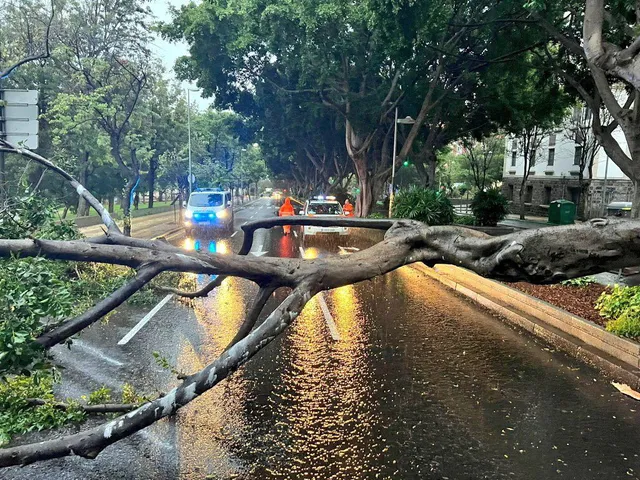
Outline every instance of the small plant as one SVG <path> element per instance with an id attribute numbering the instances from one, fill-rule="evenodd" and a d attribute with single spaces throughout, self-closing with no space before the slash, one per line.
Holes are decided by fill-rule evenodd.
<path id="1" fill-rule="evenodd" d="M 137 393 L 132 385 L 125 383 L 122 387 L 122 403 L 127 404 L 141 404 L 146 401 L 145 397 Z"/>
<path id="2" fill-rule="evenodd" d="M 111 393 L 111 389 L 110 389 L 103 385 L 103 386 L 96 390 L 92 392 L 87 396 L 80 397 L 89 405 L 96 405 L 108 403 L 112 402 Z"/>
<path id="3" fill-rule="evenodd" d="M 593 284 L 597 283 L 596 278 L 589 276 L 584 277 L 580 277 L 567 280 L 561 282 L 561 284 L 565 286 L 584 287 Z"/>
<path id="4" fill-rule="evenodd" d="M 471 208 L 478 224 L 484 226 L 496 226 L 498 222 L 505 218 L 508 212 L 508 202 L 505 196 L 497 189 L 492 189 L 485 191 L 479 191 L 474 197 L 471 203 Z"/>
<path id="5" fill-rule="evenodd" d="M 0 382 L 0 447 L 6 445 L 11 439 L 15 435 L 57 427 L 70 422 L 77 422 L 85 419 L 85 414 L 77 403 L 69 402 L 69 407 L 63 410 L 55 407 L 55 401 L 53 392 L 54 376 L 47 372 L 28 376 L 12 376 Z M 46 401 L 43 405 L 32 405 L 29 399 L 38 399 Z"/>
<path id="6" fill-rule="evenodd" d="M 369 214 L 368 218 L 377 219 L 382 219 L 387 218 L 387 216 L 381 213 L 377 212 L 374 212 Z"/>
<path id="7" fill-rule="evenodd" d="M 393 207 L 393 216 L 396 218 L 407 218 L 417 220 L 425 223 L 429 225 L 444 225 L 453 223 L 454 219 L 454 208 L 449 199 L 445 196 L 433 190 L 419 187 L 414 187 L 402 191 L 395 197 Z"/>
<path id="8" fill-rule="evenodd" d="M 596 308 L 604 318 L 610 319 L 605 326 L 607 330 L 620 336 L 632 338 L 640 338 L 640 287 L 625 287 L 616 285 L 611 292 L 605 292 L 601 295 L 596 304 Z"/>
<path id="9" fill-rule="evenodd" d="M 157 364 L 162 368 L 169 371 L 173 374 L 179 377 L 183 376 L 183 373 L 177 370 L 174 365 L 173 365 L 163 356 L 159 352 L 155 351 L 152 354 Z"/>

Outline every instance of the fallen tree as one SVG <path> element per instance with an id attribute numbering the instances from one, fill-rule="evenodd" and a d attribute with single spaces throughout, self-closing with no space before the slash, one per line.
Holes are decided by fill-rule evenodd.
<path id="1" fill-rule="evenodd" d="M 317 293 L 379 276 L 411 263 L 422 262 L 426 264 L 449 263 L 470 269 L 484 276 L 505 280 L 524 280 L 535 283 L 551 283 L 608 270 L 640 264 L 640 222 L 597 220 L 584 224 L 525 231 L 497 237 L 462 227 L 450 226 L 431 227 L 417 221 L 389 219 L 375 220 L 346 218 L 334 219 L 301 217 L 260 220 L 243 226 L 244 240 L 239 254 L 225 255 L 182 250 L 161 241 L 142 240 L 124 236 L 100 203 L 80 184 L 60 168 L 34 153 L 0 141 L 0 150 L 25 156 L 62 175 L 100 213 L 107 228 L 103 236 L 82 241 L 60 241 L 32 239 L 0 239 L 0 257 L 18 256 L 124 265 L 137 270 L 137 275 L 125 285 L 79 316 L 60 323 L 32 340 L 45 349 L 66 341 L 110 312 L 162 272 L 171 271 L 219 275 L 213 282 L 194 292 L 173 291 L 186 297 L 205 296 L 230 275 L 254 281 L 260 288 L 253 305 L 235 337 L 221 355 L 200 371 L 183 377 L 182 383 L 166 394 L 146 403 L 100 426 L 75 434 L 33 444 L 28 444 L 0 450 L 0 467 L 29 464 L 34 462 L 71 455 L 94 458 L 106 447 L 170 415 L 221 382 L 284 331 Z M 321 258 L 313 260 L 248 256 L 256 229 L 277 227 L 284 224 L 370 228 L 385 231 L 384 239 L 371 247 L 348 256 Z M 285 300 L 256 327 L 256 322 L 271 293 L 280 288 L 291 289 Z"/>

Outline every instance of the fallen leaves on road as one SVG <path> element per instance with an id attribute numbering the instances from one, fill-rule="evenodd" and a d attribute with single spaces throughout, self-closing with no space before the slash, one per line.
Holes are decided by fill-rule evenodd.
<path id="1" fill-rule="evenodd" d="M 636 400 L 640 400 L 640 393 L 632 389 L 627 385 L 614 382 L 611 382 L 614 387 L 622 393 Z"/>

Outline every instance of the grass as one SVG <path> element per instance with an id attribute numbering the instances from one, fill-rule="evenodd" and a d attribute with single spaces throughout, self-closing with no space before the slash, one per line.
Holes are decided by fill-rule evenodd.
<path id="1" fill-rule="evenodd" d="M 171 201 L 166 201 L 160 202 L 158 201 L 154 201 L 154 208 L 162 207 L 171 205 Z M 120 204 L 116 204 L 114 210 L 114 216 L 118 217 L 122 217 L 122 208 Z M 73 220 L 77 217 L 76 213 L 69 210 L 65 219 L 66 220 Z M 89 216 L 98 216 L 97 212 L 93 208 L 89 208 Z M 147 209 L 147 204 L 140 202 L 139 206 L 139 210 Z M 61 208 L 57 211 L 60 218 L 61 218 L 65 208 Z M 104 204 L 105 208 L 108 206 Z"/>

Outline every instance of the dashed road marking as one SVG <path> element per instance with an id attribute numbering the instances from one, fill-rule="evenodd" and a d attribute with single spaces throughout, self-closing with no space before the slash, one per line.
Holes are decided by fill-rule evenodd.
<path id="1" fill-rule="evenodd" d="M 155 315 L 173 296 L 173 294 L 168 294 L 146 315 L 118 342 L 118 345 L 124 345 L 128 343 Z"/>
<path id="2" fill-rule="evenodd" d="M 340 336 L 337 327 L 324 298 L 324 292 L 320 292 L 318 295 L 318 300 L 322 311 L 324 315 L 327 326 L 328 326 L 329 332 L 334 341 L 339 341 L 341 337 Z"/>
<path id="3" fill-rule="evenodd" d="M 231 236 L 232 239 L 238 232 L 239 231 L 234 231 L 234 232 Z"/>
<path id="4" fill-rule="evenodd" d="M 118 366 L 122 366 L 125 364 L 115 359 L 107 355 L 106 355 L 99 350 L 86 344 L 82 341 L 77 339 L 73 341 L 73 344 L 81 349 L 86 351 L 91 354 L 113 365 Z"/>
<path id="5" fill-rule="evenodd" d="M 330 312 L 325 300 L 324 296 L 324 292 L 320 292 L 317 296 L 318 300 L 331 336 L 334 341 L 339 341 L 341 338 L 334 320 Z M 299 246 L 299 251 L 304 259 L 305 253 L 305 249 L 301 246 Z"/>
<path id="6" fill-rule="evenodd" d="M 294 230 L 293 233 L 295 238 L 299 237 L 298 236 L 297 232 Z"/>

